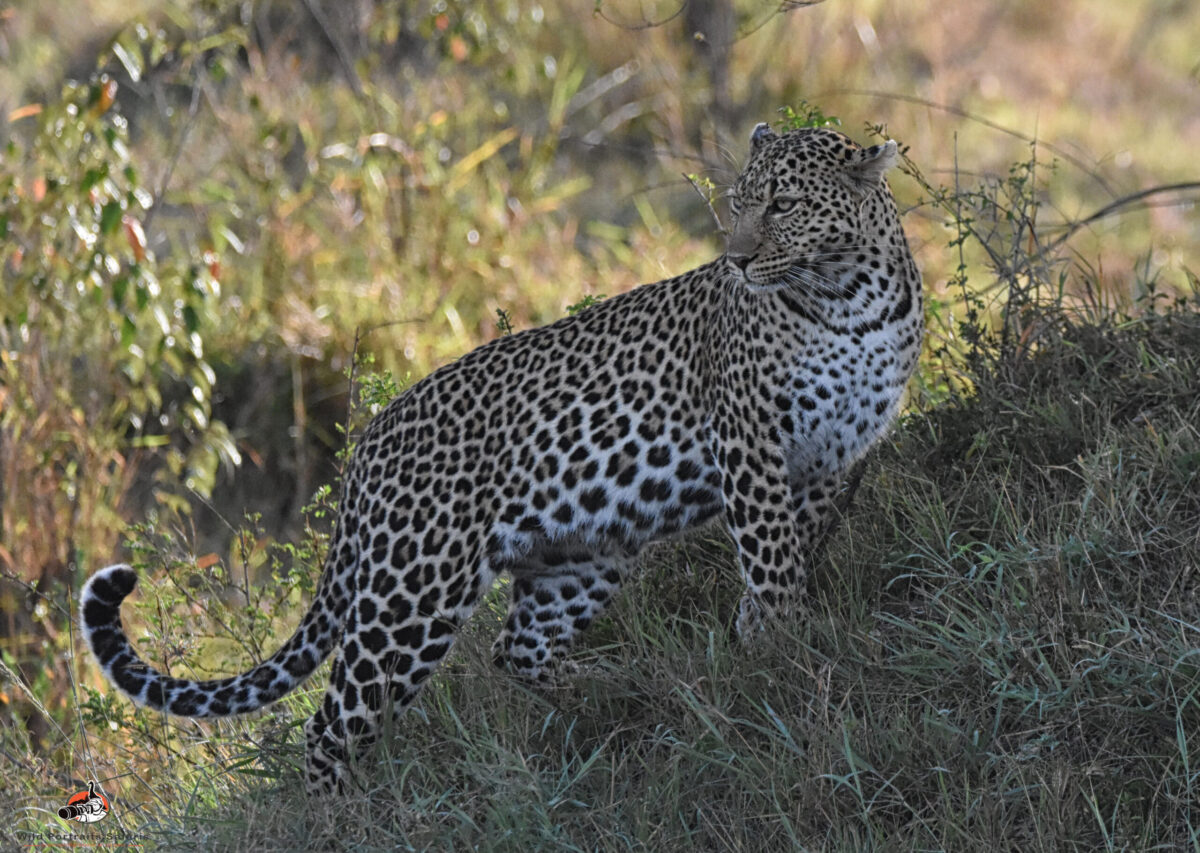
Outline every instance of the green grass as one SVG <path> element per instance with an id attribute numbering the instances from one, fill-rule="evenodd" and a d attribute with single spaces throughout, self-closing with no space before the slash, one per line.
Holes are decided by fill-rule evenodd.
<path id="1" fill-rule="evenodd" d="M 364 760 L 366 793 L 343 800 L 309 802 L 302 793 L 300 721 L 319 699 L 320 683 L 260 718 L 203 726 L 136 713 L 173 744 L 154 771 L 116 780 L 117 808 L 147 846 L 189 849 L 777 850 L 1200 850 L 1200 499 L 1200 317 L 1191 306 L 1098 325 L 1078 325 L 1058 316 L 1057 333 L 1032 357 L 993 363 L 992 381 L 971 396 L 910 414 L 871 459 L 854 503 L 813 574 L 808 618 L 783 624 L 750 648 L 730 639 L 738 588 L 730 549 L 717 532 L 655 551 L 575 655 L 581 671 L 552 692 L 535 692 L 491 668 L 487 647 L 499 624 L 502 590 L 475 616 L 451 660 L 382 747 Z M 129 742 L 110 770 L 145 761 L 145 744 Z"/>

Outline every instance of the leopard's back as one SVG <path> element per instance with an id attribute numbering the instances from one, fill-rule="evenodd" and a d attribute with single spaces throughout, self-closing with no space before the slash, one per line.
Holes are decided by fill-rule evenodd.
<path id="1" fill-rule="evenodd" d="M 456 632 L 500 573 L 512 576 L 510 608 L 493 650 L 497 663 L 537 682 L 551 677 L 573 640 L 606 607 L 642 546 L 721 515 L 732 533 L 746 586 L 737 630 L 749 636 L 770 616 L 790 612 L 804 587 L 806 550 L 821 532 L 844 469 L 875 442 L 894 416 L 920 346 L 920 282 L 883 174 L 897 157 L 894 143 L 864 149 L 832 130 L 800 131 L 778 136 L 761 126 L 753 134 L 751 161 L 733 189 L 734 222 L 727 254 L 688 273 L 604 301 L 571 318 L 493 341 L 420 380 L 385 408 L 362 434 L 344 478 L 337 529 L 314 606 L 282 650 L 249 673 L 213 683 L 168 678 L 142 663 L 122 632 L 117 608 L 134 583 L 128 566 L 99 572 L 84 589 L 82 620 L 91 646 L 111 680 L 141 703 L 184 715 L 241 713 L 273 700 L 307 676 L 331 648 L 336 648 L 326 700 L 306 726 L 309 786 L 319 792 L 343 787 L 350 754 L 375 737 L 383 708 L 409 704 L 453 643 Z"/>

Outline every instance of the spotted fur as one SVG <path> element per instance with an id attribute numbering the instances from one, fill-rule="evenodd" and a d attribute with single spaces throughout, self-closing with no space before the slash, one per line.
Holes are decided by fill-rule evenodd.
<path id="1" fill-rule="evenodd" d="M 922 329 L 921 286 L 884 174 L 898 155 L 894 141 L 864 149 L 832 130 L 798 130 L 779 136 L 762 124 L 752 134 L 750 159 L 731 196 L 733 226 L 726 254 L 676 278 L 640 287 L 551 325 L 498 339 L 443 367 L 401 394 L 366 428 L 345 474 L 337 524 L 313 605 L 292 638 L 271 658 L 238 677 L 202 682 L 166 677 L 141 661 L 122 630 L 118 607 L 136 583 L 134 571 L 120 564 L 95 573 L 83 591 L 81 618 L 88 643 L 110 680 L 138 703 L 186 717 L 222 716 L 253 711 L 293 690 L 337 646 L 325 701 L 306 726 L 308 787 L 316 793 L 344 788 L 348 760 L 377 734 L 384 708 L 404 709 L 452 646 L 456 632 L 501 572 L 511 575 L 511 605 L 494 650 L 496 662 L 532 679 L 546 679 L 576 636 L 605 608 L 643 545 L 722 516 L 733 537 L 746 587 L 736 624 L 743 637 L 796 606 L 805 582 L 805 553 L 823 529 L 844 473 L 892 421 L 918 354 Z"/>

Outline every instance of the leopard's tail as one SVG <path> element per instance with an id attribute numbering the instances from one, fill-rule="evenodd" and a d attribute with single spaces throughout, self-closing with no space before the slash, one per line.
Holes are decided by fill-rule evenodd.
<path id="1" fill-rule="evenodd" d="M 138 577 L 131 567 L 120 563 L 95 572 L 81 591 L 80 621 L 87 643 L 109 681 L 137 703 L 178 716 L 197 717 L 219 717 L 251 712 L 281 698 L 305 680 L 328 654 L 339 637 L 349 605 L 351 582 L 358 562 L 357 539 L 352 530 L 353 524 L 343 513 L 327 553 L 322 576 L 311 607 L 290 639 L 272 657 L 239 676 L 205 681 L 175 678 L 162 673 L 143 662 L 128 640 L 119 616 L 120 603 L 133 591 Z"/>

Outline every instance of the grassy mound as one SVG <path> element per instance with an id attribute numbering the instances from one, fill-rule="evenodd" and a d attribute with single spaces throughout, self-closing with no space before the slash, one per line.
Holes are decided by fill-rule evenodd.
<path id="1" fill-rule="evenodd" d="M 869 461 L 855 501 L 813 574 L 809 614 L 747 648 L 729 638 L 738 589 L 730 548 L 717 535 L 659 549 L 575 656 L 580 672 L 550 693 L 535 693 L 490 668 L 487 647 L 498 625 L 502 591 L 469 625 L 453 659 L 370 762 L 368 792 L 349 801 L 308 803 L 298 790 L 302 748 L 294 725 L 320 697 L 317 687 L 263 720 L 221 724 L 222 760 L 191 777 L 192 798 L 153 806 L 139 832 L 158 845 L 226 849 L 296 849 L 860 850 L 875 849 L 1021 850 L 1194 849 L 1200 842 L 1200 779 L 1191 745 L 1200 727 L 1200 316 L 1186 306 L 1119 322 L 1080 325 L 1058 315 L 1033 353 L 992 361 L 973 394 L 909 415 Z M 229 757 L 241 754 L 243 769 L 228 772 Z"/>

